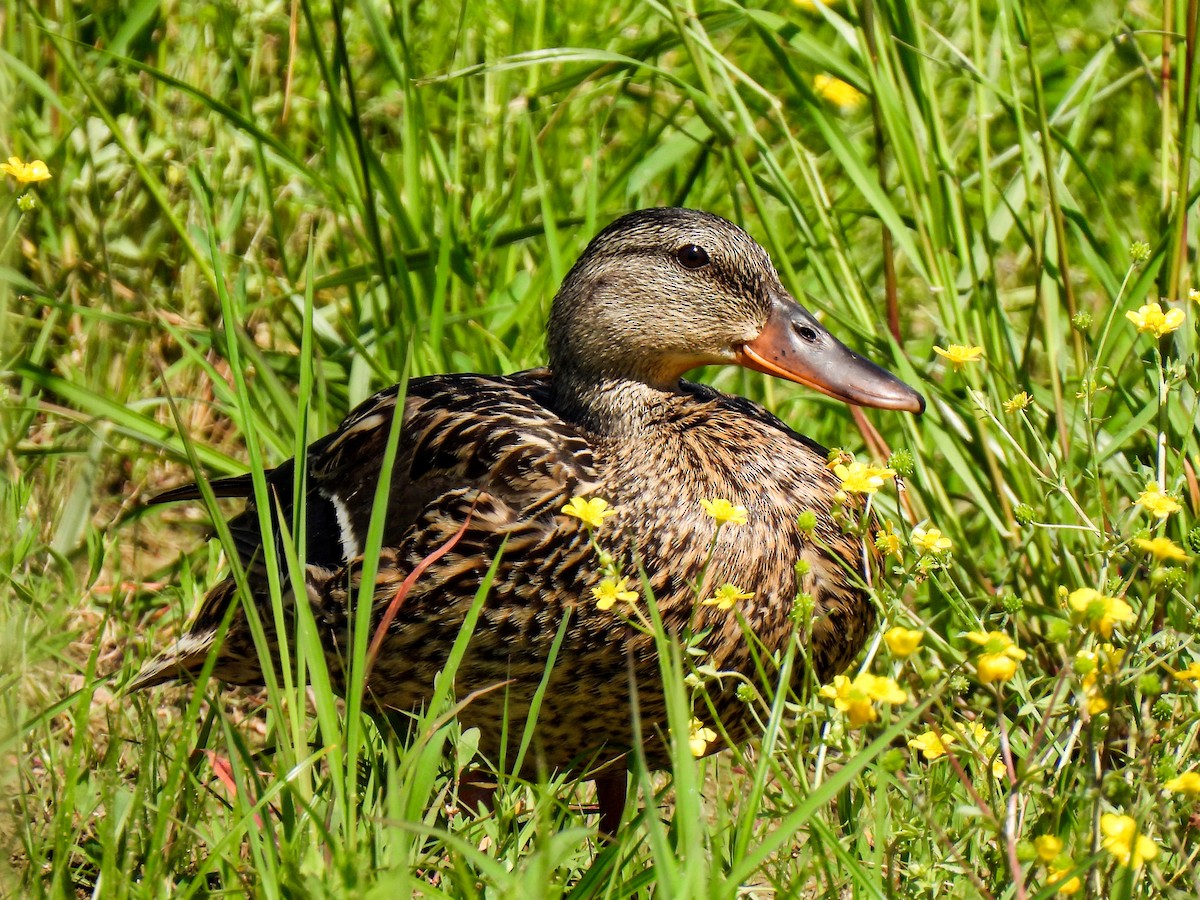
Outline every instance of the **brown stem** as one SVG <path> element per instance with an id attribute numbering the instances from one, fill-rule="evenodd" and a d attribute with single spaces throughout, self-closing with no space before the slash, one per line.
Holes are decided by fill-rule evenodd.
<path id="1" fill-rule="evenodd" d="M 367 683 L 380 648 L 391 624 L 416 580 L 432 565 L 452 549 L 464 535 L 470 523 L 475 506 L 473 503 L 462 524 L 452 537 L 421 561 L 405 579 L 395 593 L 377 627 L 368 651 L 363 682 Z"/>

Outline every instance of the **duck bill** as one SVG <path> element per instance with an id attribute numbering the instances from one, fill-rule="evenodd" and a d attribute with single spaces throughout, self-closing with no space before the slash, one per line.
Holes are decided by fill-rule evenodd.
<path id="1" fill-rule="evenodd" d="M 767 322 L 759 336 L 743 345 L 736 355 L 736 361 L 745 367 L 810 387 L 836 399 L 855 405 L 922 413 L 925 407 L 923 396 L 887 371 L 852 351 L 835 338 L 805 309 L 787 294 L 775 293 Z"/>

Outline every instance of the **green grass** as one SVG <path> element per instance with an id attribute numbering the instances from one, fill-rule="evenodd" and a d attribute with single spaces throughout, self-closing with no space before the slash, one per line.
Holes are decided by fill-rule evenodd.
<path id="1" fill-rule="evenodd" d="M 1198 195 L 1196 4 L 1091 4 L 1066 10 L 1021 1 L 746 8 L 736 3 L 476 4 L 179 4 L 126 1 L 85 6 L 5 1 L 0 11 L 0 156 L 45 159 L 54 178 L 28 188 L 37 208 L 22 212 L 12 178 L 0 192 L 0 589 L 8 892 L 23 895 L 513 896 L 1051 896 L 1035 837 L 1061 838 L 1057 868 L 1074 870 L 1090 896 L 1191 896 L 1198 876 L 1195 801 L 1163 786 L 1200 763 L 1197 683 L 1172 677 L 1199 657 L 1196 564 L 1156 565 L 1133 541 L 1160 533 L 1200 555 L 1196 352 Z M 912 455 L 902 499 L 890 486 L 871 501 L 905 542 L 875 582 L 884 623 L 922 630 L 922 648 L 903 661 L 873 641 L 860 668 L 895 679 L 911 698 L 857 729 L 823 697 L 763 696 L 763 740 L 695 765 L 681 743 L 673 773 L 637 773 L 636 817 L 609 846 L 571 804 L 588 801 L 585 784 L 504 780 L 495 814 L 476 819 L 448 813 L 451 771 L 471 757 L 472 735 L 457 732 L 447 692 L 406 739 L 334 700 L 306 634 L 279 683 L 261 694 L 162 689 L 122 698 L 116 687 L 180 627 L 222 568 L 204 509 L 142 507 L 151 492 L 192 478 L 268 468 L 331 429 L 358 400 L 399 378 L 446 371 L 508 372 L 542 363 L 548 303 L 571 262 L 600 227 L 630 208 L 672 204 L 707 209 L 738 221 L 768 248 L 785 281 L 844 338 L 921 389 L 931 402 L 924 418 L 848 409 L 740 369 L 703 372 L 716 386 L 757 399 L 819 441 L 882 463 L 891 449 Z M 1027 654 L 1011 681 L 981 685 L 968 631 L 1005 631 Z M 1084 586 L 1126 599 L 1135 616 L 1106 642 L 1061 596 Z M 1103 847 L 1103 815 L 1132 815 L 1159 855 L 1133 871 Z M 986 731 L 930 762 L 906 741 L 971 720 Z M 1124 314 L 1157 299 L 1187 320 L 1162 341 L 1137 332 Z M 663 647 L 676 724 L 684 725 L 698 672 Z M 913 526 L 938 527 L 955 545 L 949 555 L 920 557 L 907 541 Z M 1183 505 L 1161 521 L 1133 503 L 1154 478 Z M 855 85 L 865 102 L 839 109 L 813 88 L 819 74 Z M 985 359 L 954 372 L 931 349 L 953 343 L 982 346 Z M 1024 411 L 1002 405 L 1021 390 L 1032 398 Z"/>

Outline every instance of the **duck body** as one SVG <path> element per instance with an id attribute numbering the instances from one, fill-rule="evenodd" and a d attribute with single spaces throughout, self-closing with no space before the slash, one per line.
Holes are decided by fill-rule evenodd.
<path id="1" fill-rule="evenodd" d="M 679 377 L 697 364 L 732 361 L 799 380 L 855 402 L 920 411 L 919 395 L 827 337 L 827 333 L 784 293 L 765 254 L 744 232 L 722 219 L 686 210 L 651 210 L 621 219 L 592 242 L 556 299 L 550 327 L 551 367 L 504 376 L 442 375 L 408 381 L 373 593 L 371 633 L 386 627 L 366 688 L 383 709 L 412 710 L 424 705 L 497 554 L 500 558 L 455 682 L 463 726 L 480 728 L 480 750 L 492 763 L 514 758 L 532 703 L 562 633 L 535 725 L 527 769 L 590 766 L 620 757 L 634 745 L 631 685 L 636 685 L 640 731 L 650 767 L 666 765 L 666 703 L 654 638 L 632 622 L 624 603 L 602 610 L 592 595 L 605 573 L 592 540 L 617 563 L 644 605 L 643 572 L 668 632 L 697 634 L 706 665 L 758 683 L 762 652 L 783 652 L 795 631 L 795 598 L 802 591 L 815 599 L 807 655 L 818 679 L 826 680 L 850 664 L 874 626 L 875 612 L 866 592 L 862 541 L 844 534 L 831 515 L 839 480 L 826 469 L 826 451 L 757 405 Z M 331 674 L 340 689 L 354 603 L 360 592 L 370 514 L 400 393 L 394 387 L 369 399 L 306 455 L 306 574 L 303 594 L 317 620 Z M 137 675 L 134 688 L 185 677 L 201 669 L 236 590 L 228 579 L 210 593 L 186 635 Z M 249 497 L 248 509 L 230 524 L 271 642 L 277 642 L 262 572 L 262 539 L 248 475 L 211 483 L 216 495 Z M 231 683 L 262 683 L 259 659 L 240 608 L 217 655 L 214 675 Z M 753 720 L 734 692 L 741 678 L 729 676 L 708 689 L 730 740 L 744 739 Z M 604 498 L 615 513 L 593 532 L 562 509 L 575 497 Z M 836 355 L 820 366 L 850 370 L 851 389 L 811 372 L 793 354 L 815 344 Z M 295 461 L 268 472 L 268 489 L 290 524 Z M 745 524 L 719 526 L 700 504 L 720 497 L 747 508 Z M 731 610 L 700 602 L 726 582 L 754 595 Z M 697 249 L 706 261 L 695 268 L 726 267 L 691 293 Z M 803 532 L 796 519 L 806 509 L 816 513 L 817 528 Z M 162 496 L 166 501 L 199 497 L 190 486 Z M 682 311 L 680 338 L 663 321 Z M 638 279 L 639 266 L 672 282 Z M 653 298 L 654 310 L 627 299 Z"/>

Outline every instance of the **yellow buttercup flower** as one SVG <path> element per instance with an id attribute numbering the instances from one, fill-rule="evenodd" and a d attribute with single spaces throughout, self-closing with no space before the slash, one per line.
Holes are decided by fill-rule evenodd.
<path id="1" fill-rule="evenodd" d="M 989 684 L 995 682 L 1006 682 L 1014 677 L 1018 668 L 1018 660 L 1010 656 L 995 654 L 981 654 L 976 661 L 977 673 L 982 684 Z"/>
<path id="2" fill-rule="evenodd" d="M 826 459 L 826 468 L 832 471 L 839 465 L 849 465 L 853 460 L 853 455 L 844 449 L 835 447 L 828 451 Z"/>
<path id="3" fill-rule="evenodd" d="M 1195 795 L 1200 794 L 1200 773 L 1193 771 L 1188 771 L 1164 783 L 1164 788 L 1175 793 L 1181 793 L 1189 795 Z"/>
<path id="4" fill-rule="evenodd" d="M 580 520 L 590 529 L 596 529 L 601 527 L 605 519 L 615 514 L 616 510 L 610 507 L 607 501 L 601 498 L 591 498 L 580 496 L 576 496 L 560 509 L 562 513 Z"/>
<path id="5" fill-rule="evenodd" d="M 1200 680 L 1200 661 L 1193 661 L 1184 669 L 1173 673 L 1176 680 Z"/>
<path id="6" fill-rule="evenodd" d="M 957 722 L 954 726 L 956 732 L 961 736 L 978 745 L 984 744 L 991 736 L 987 729 L 977 722 Z"/>
<path id="7" fill-rule="evenodd" d="M 1160 338 L 1178 329 L 1184 323 L 1185 315 L 1182 310 L 1173 308 L 1164 313 L 1158 302 L 1151 302 L 1142 306 L 1135 312 L 1126 312 L 1126 318 L 1134 324 L 1139 333 L 1152 333 L 1155 337 Z"/>
<path id="8" fill-rule="evenodd" d="M 1003 407 L 1007 413 L 1014 413 L 1026 409 L 1031 405 L 1033 398 L 1026 391 L 1021 391 L 1014 395 L 1009 399 L 1003 402 Z"/>
<path id="9" fill-rule="evenodd" d="M 1100 683 L 1103 675 L 1106 681 L 1111 679 L 1119 670 L 1125 654 L 1125 650 L 1115 648 L 1109 643 L 1104 643 L 1099 646 L 1098 651 L 1081 651 L 1077 653 L 1073 664 L 1076 672 L 1082 676 L 1082 685 L 1088 713 L 1093 716 L 1105 711 L 1110 707 L 1110 703 L 1104 692 L 1104 685 Z"/>
<path id="10" fill-rule="evenodd" d="M 999 631 L 981 632 L 972 631 L 965 634 L 966 638 L 980 647 L 982 651 L 976 659 L 977 674 L 981 683 L 1006 682 L 1015 676 L 1019 662 L 1026 658 L 1026 652 L 1019 649 L 1008 635 Z"/>
<path id="11" fill-rule="evenodd" d="M 833 472 L 841 481 L 841 489 L 853 493 L 874 494 L 884 485 L 886 479 L 893 479 L 896 474 L 895 470 L 885 467 L 879 467 L 855 461 L 847 465 L 839 463 L 834 466 Z"/>
<path id="12" fill-rule="evenodd" d="M 949 728 L 938 731 L 929 729 L 907 742 L 909 747 L 919 751 L 929 762 L 945 756 L 950 745 L 966 738 L 980 744 L 989 737 L 987 730 L 976 724 L 957 722 Z"/>
<path id="13" fill-rule="evenodd" d="M 1135 539 L 1136 546 L 1143 551 L 1151 555 L 1159 562 L 1186 562 L 1192 560 L 1185 551 L 1170 538 L 1163 536 L 1159 536 L 1151 539 Z"/>
<path id="14" fill-rule="evenodd" d="M 850 678 L 842 674 L 834 677 L 833 683 L 822 687 L 819 692 L 819 696 L 833 701 L 836 708 L 846 714 L 852 727 L 857 727 L 876 720 L 878 716 L 870 697 L 864 689 L 856 689 Z"/>
<path id="15" fill-rule="evenodd" d="M 951 540 L 943 536 L 939 529 L 933 528 L 928 529 L 917 527 L 912 530 L 910 541 L 912 545 L 922 555 L 936 555 L 950 551 L 953 545 Z"/>
<path id="16" fill-rule="evenodd" d="M 1181 510 L 1180 504 L 1167 494 L 1162 491 L 1157 482 L 1148 481 L 1144 490 L 1137 496 L 1136 503 L 1142 506 L 1150 513 L 1159 518 L 1165 518 L 1171 514 Z"/>
<path id="17" fill-rule="evenodd" d="M 888 520 L 875 537 L 875 546 L 883 555 L 893 555 L 899 559 L 903 558 L 901 538 L 895 531 L 892 523 Z"/>
<path id="18" fill-rule="evenodd" d="M 714 595 L 702 601 L 702 605 L 715 606 L 722 610 L 729 610 L 738 602 L 753 598 L 754 592 L 744 592 L 737 586 L 731 583 L 725 583 L 717 589 Z"/>
<path id="19" fill-rule="evenodd" d="M 699 718 L 693 717 L 689 724 L 689 749 L 694 757 L 699 758 L 705 755 L 708 745 L 717 740 L 717 734 L 712 728 L 706 727 Z"/>
<path id="20" fill-rule="evenodd" d="M 917 650 L 923 639 L 924 635 L 921 631 L 909 629 L 899 626 L 894 626 L 887 631 L 883 637 L 893 655 L 903 658 L 909 656 Z"/>
<path id="21" fill-rule="evenodd" d="M 874 702 L 900 704 L 908 702 L 908 695 L 893 679 L 860 672 L 853 680 L 844 675 L 836 676 L 832 684 L 822 686 L 819 696 L 833 701 L 836 708 L 846 714 L 850 727 L 856 727 L 878 720 L 878 715 Z"/>
<path id="22" fill-rule="evenodd" d="M 1063 841 L 1056 836 L 1047 834 L 1034 838 L 1033 843 L 1035 850 L 1040 861 L 1046 864 L 1053 863 L 1061 853 L 1063 848 Z"/>
<path id="23" fill-rule="evenodd" d="M 957 370 L 961 370 L 966 364 L 977 362 L 983 358 L 983 347 L 952 344 L 946 348 L 934 346 L 935 353 L 947 360 Z"/>
<path id="24" fill-rule="evenodd" d="M 1096 652 L 1090 651 L 1081 651 L 1076 654 L 1074 665 L 1077 671 L 1083 674 L 1083 682 L 1085 686 L 1092 684 L 1100 674 L 1112 676 L 1118 672 L 1126 651 L 1106 642 L 1099 645 Z"/>
<path id="25" fill-rule="evenodd" d="M 22 184 L 27 184 L 41 182 L 52 178 L 51 174 L 45 162 L 41 160 L 33 160 L 28 163 L 23 162 L 19 157 L 8 157 L 7 163 L 0 163 L 0 171 L 12 177 Z"/>
<path id="26" fill-rule="evenodd" d="M 711 500 L 700 500 L 701 504 L 708 515 L 715 520 L 718 525 L 732 524 L 737 525 L 745 525 L 747 520 L 747 507 L 732 504 L 729 500 L 722 498 L 715 498 Z"/>
<path id="27" fill-rule="evenodd" d="M 1104 595 L 1092 588 L 1080 588 L 1070 593 L 1067 601 L 1075 619 L 1084 623 L 1089 629 L 1105 638 L 1111 637 L 1115 625 L 1129 623 L 1135 621 L 1134 611 L 1124 600 Z"/>
<path id="28" fill-rule="evenodd" d="M 618 601 L 623 601 L 631 604 L 636 603 L 639 598 L 638 592 L 626 588 L 628 579 L 623 577 L 618 579 L 610 577 L 605 577 L 598 586 L 592 588 L 592 595 L 598 609 L 603 610 L 608 610 Z"/>
<path id="29" fill-rule="evenodd" d="M 907 742 L 908 746 L 920 752 L 927 761 L 932 761 L 944 756 L 947 752 L 946 748 L 957 740 L 956 734 L 945 731 L 939 734 L 932 730 L 927 730 L 919 736 Z"/>
<path id="30" fill-rule="evenodd" d="M 871 697 L 879 702 L 894 705 L 906 703 L 909 699 L 907 694 L 891 677 L 869 676 L 867 690 Z M 855 681 L 862 677 L 858 676 Z"/>
<path id="31" fill-rule="evenodd" d="M 1146 861 L 1155 858 L 1158 852 L 1158 846 L 1148 837 L 1138 833 L 1137 821 L 1132 816 L 1108 813 L 1101 815 L 1102 846 L 1124 866 L 1137 869 Z"/>
<path id="32" fill-rule="evenodd" d="M 840 109 L 844 112 L 849 112 L 861 106 L 866 100 L 865 95 L 853 86 L 838 78 L 824 74 L 817 74 L 813 80 L 813 89 L 816 94 Z"/>
<path id="33" fill-rule="evenodd" d="M 964 634 L 967 639 L 981 648 L 985 652 L 1001 653 L 1005 652 L 1015 644 L 1005 632 L 991 631 L 987 632 L 971 631 Z"/>
<path id="34" fill-rule="evenodd" d="M 1061 868 L 1048 867 L 1047 878 L 1047 885 L 1054 888 L 1059 895 L 1072 895 L 1078 893 L 1082 887 L 1081 879 L 1077 876 L 1066 877 L 1071 870 L 1070 866 Z"/>

